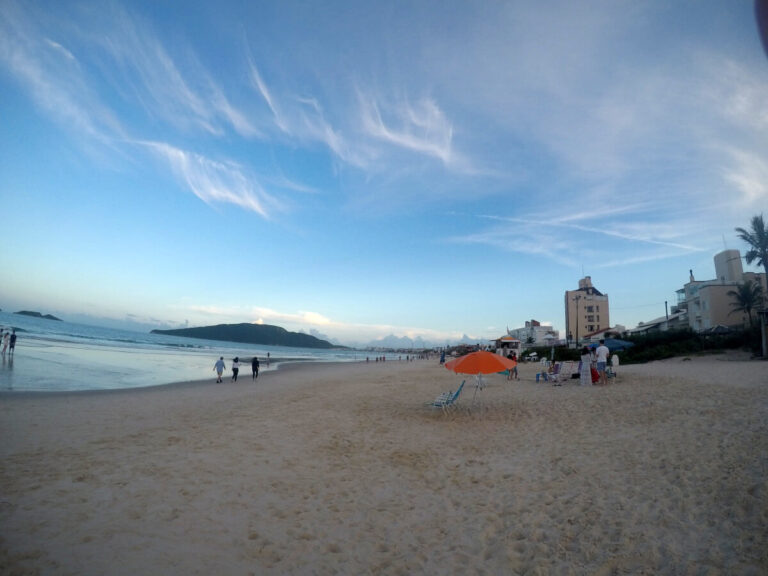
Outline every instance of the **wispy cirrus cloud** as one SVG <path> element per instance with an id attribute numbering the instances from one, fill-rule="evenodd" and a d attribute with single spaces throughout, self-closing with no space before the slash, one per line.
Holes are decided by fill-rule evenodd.
<path id="1" fill-rule="evenodd" d="M 544 218 L 536 215 L 510 217 L 490 215 L 482 215 L 479 219 L 497 223 L 474 232 L 449 238 L 449 243 L 490 245 L 497 249 L 533 256 L 545 257 L 561 265 L 572 266 L 585 260 L 596 262 L 595 267 L 611 267 L 670 258 L 706 249 L 682 238 L 696 240 L 685 233 L 681 222 L 668 221 L 656 222 L 636 217 L 647 210 L 643 204 L 633 206 L 597 209 L 590 211 L 568 213 L 561 217 Z M 622 253 L 630 250 L 632 257 L 613 258 L 613 254 L 620 245 Z"/>
<path id="2" fill-rule="evenodd" d="M 317 142 L 327 147 L 335 157 L 346 164 L 358 167 L 366 167 L 370 160 L 359 147 L 352 146 L 338 128 L 328 120 L 318 99 L 313 97 L 291 95 L 279 99 L 272 91 L 249 55 L 249 74 L 252 87 L 261 97 L 269 109 L 273 122 L 280 132 L 296 143 Z"/>
<path id="3" fill-rule="evenodd" d="M 157 157 L 164 160 L 178 180 L 182 183 L 199 198 L 208 204 L 221 203 L 229 203 L 257 213 L 264 217 L 268 217 L 271 209 L 280 208 L 280 203 L 263 189 L 256 180 L 247 175 L 243 167 L 232 162 L 212 160 L 202 155 L 177 148 L 165 143 L 155 142 L 138 142 L 153 153 Z"/>
<path id="4" fill-rule="evenodd" d="M 422 98 L 414 104 L 408 101 L 385 105 L 381 100 L 359 92 L 359 110 L 363 133 L 370 137 L 403 149 L 439 159 L 446 165 L 451 165 L 456 159 L 452 148 L 453 136 L 453 127 L 434 100 L 427 98 Z"/>
<path id="5" fill-rule="evenodd" d="M 104 144 L 109 144 L 112 138 L 124 136 L 124 129 L 119 119 L 108 106 L 103 105 L 73 53 L 59 42 L 45 36 L 29 16 L 12 3 L 8 3 L 0 12 L 0 59 L 43 111 L 57 122 Z"/>
<path id="6" fill-rule="evenodd" d="M 261 74 L 250 55 L 248 55 L 249 73 L 250 80 L 253 87 L 262 98 L 269 108 L 276 126 L 283 132 L 289 133 L 290 129 L 286 122 L 283 118 L 281 112 Z"/>
<path id="7" fill-rule="evenodd" d="M 155 33 L 151 24 L 117 5 L 111 5 L 114 12 L 111 19 L 113 26 L 112 33 L 107 36 L 97 36 L 92 39 L 109 57 L 108 66 L 117 66 L 121 71 L 120 81 L 133 87 L 134 93 L 125 96 L 142 103 L 149 114 L 179 128 L 196 128 L 216 136 L 222 136 L 228 128 L 245 137 L 257 136 L 259 132 L 246 115 L 231 103 L 205 67 L 199 64 L 191 53 L 186 59 L 186 70 L 182 70 Z M 110 73 L 106 78 L 115 77 Z"/>

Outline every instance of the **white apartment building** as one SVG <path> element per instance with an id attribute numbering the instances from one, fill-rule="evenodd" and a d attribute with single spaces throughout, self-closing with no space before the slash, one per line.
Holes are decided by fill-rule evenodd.
<path id="1" fill-rule="evenodd" d="M 543 325 L 536 320 L 526 321 L 524 327 L 511 330 L 507 329 L 507 335 L 517 339 L 521 341 L 525 347 L 550 345 L 558 340 L 558 331 L 554 330 L 551 325 Z"/>

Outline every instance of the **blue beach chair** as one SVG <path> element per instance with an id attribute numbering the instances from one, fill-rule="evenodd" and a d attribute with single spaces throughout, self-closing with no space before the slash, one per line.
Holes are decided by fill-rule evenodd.
<path id="1" fill-rule="evenodd" d="M 462 382 L 455 392 L 446 392 L 441 394 L 433 401 L 428 404 L 428 406 L 441 408 L 446 413 L 450 408 L 455 406 L 455 404 L 463 389 L 465 381 Z"/>

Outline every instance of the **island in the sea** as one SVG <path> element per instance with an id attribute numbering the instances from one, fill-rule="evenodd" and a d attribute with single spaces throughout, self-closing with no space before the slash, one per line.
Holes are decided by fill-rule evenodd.
<path id="1" fill-rule="evenodd" d="M 33 311 L 19 311 L 14 313 L 16 314 L 23 315 L 33 317 L 45 319 L 58 321 L 62 321 L 62 320 L 50 314 L 43 315 L 39 312 Z"/>
<path id="2" fill-rule="evenodd" d="M 304 333 L 290 332 L 281 327 L 270 325 L 242 323 L 238 324 L 223 324 L 211 326 L 177 329 L 154 329 L 151 333 L 221 341 L 278 346 L 327 349 L 336 348 L 344 348 L 326 341 Z"/>

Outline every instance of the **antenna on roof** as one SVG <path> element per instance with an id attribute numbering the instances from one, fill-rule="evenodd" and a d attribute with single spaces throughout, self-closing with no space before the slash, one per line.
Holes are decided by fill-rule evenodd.
<path id="1" fill-rule="evenodd" d="M 725 237 L 724 232 L 723 235 L 723 239 L 724 249 L 727 250 L 728 248 Z"/>

